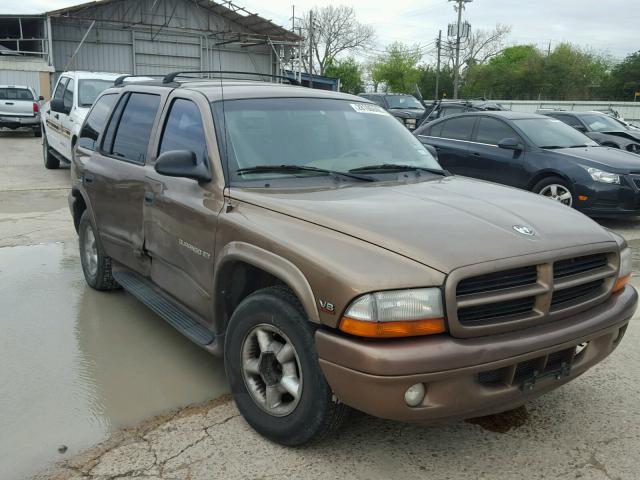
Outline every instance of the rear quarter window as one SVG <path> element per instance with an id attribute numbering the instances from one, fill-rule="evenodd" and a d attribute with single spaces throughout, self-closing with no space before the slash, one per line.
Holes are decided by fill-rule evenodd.
<path id="1" fill-rule="evenodd" d="M 85 123 L 81 131 L 79 141 L 79 146 L 91 150 L 95 150 L 96 141 L 104 128 L 117 98 L 117 94 L 109 94 L 103 96 L 97 101 L 88 115 Z"/>
<path id="2" fill-rule="evenodd" d="M 464 117 L 458 117 L 442 122 L 442 131 L 440 136 L 444 138 L 469 141 L 471 136 L 476 117 L 471 117 L 468 116 Z"/>

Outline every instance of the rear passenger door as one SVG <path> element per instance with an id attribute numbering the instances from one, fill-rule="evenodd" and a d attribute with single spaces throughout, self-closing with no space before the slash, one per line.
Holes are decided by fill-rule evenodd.
<path id="1" fill-rule="evenodd" d="M 130 268 L 144 274 L 148 272 L 148 262 L 143 255 L 143 209 L 145 178 L 145 166 L 148 153 L 150 136 L 155 122 L 160 114 L 161 95 L 142 91 L 133 91 L 122 94 L 110 118 L 108 125 L 101 138 L 99 147 L 84 165 L 84 169 L 81 179 L 91 201 L 99 235 L 107 254 Z"/>
<path id="2" fill-rule="evenodd" d="M 459 116 L 438 123 L 432 126 L 428 136 L 419 135 L 419 138 L 426 143 L 433 145 L 436 149 L 438 153 L 438 161 L 444 168 L 456 174 L 472 176 L 473 170 L 473 166 L 469 159 L 469 144 L 477 117 L 469 116 Z"/>
<path id="3" fill-rule="evenodd" d="M 475 164 L 474 177 L 522 188 L 526 188 L 525 158 L 524 143 L 521 137 L 505 122 L 499 119 L 487 116 L 479 118 L 473 140 L 470 144 L 470 161 Z M 523 150 L 516 151 L 497 147 L 499 142 L 508 138 L 513 138 L 523 146 Z"/>
<path id="4" fill-rule="evenodd" d="M 210 182 L 200 182 L 194 179 L 161 175 L 152 168 L 147 168 L 144 213 L 145 248 L 151 259 L 151 279 L 159 287 L 200 316 L 210 321 L 212 317 L 213 268 L 217 222 L 224 203 L 223 194 L 224 180 L 220 174 Z M 215 171 L 213 162 L 219 162 L 211 108 L 205 97 L 199 93 L 182 90 L 178 92 L 171 98 L 159 125 L 153 162 L 163 153 L 179 150 L 193 151 L 199 162 L 203 162 L 211 172 Z"/>

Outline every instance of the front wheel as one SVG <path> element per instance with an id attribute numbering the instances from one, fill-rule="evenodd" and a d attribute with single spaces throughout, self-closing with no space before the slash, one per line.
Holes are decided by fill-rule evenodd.
<path id="1" fill-rule="evenodd" d="M 343 421 L 349 408 L 336 402 L 319 366 L 314 339 L 314 328 L 307 318 L 299 302 L 290 290 L 282 287 L 270 287 L 255 292 L 242 301 L 232 315 L 225 340 L 225 368 L 236 404 L 248 423 L 258 432 L 273 441 L 290 446 L 300 445 L 320 438 L 335 430 Z"/>
<path id="2" fill-rule="evenodd" d="M 86 209 L 82 215 L 79 224 L 79 243 L 81 263 L 85 279 L 88 285 L 97 290 L 112 290 L 118 286 L 112 275 L 111 266 L 111 258 L 104 253 L 98 242 L 96 232 L 90 217 L 89 213 Z"/>
<path id="3" fill-rule="evenodd" d="M 574 197 L 572 188 L 567 181 L 559 177 L 549 177 L 540 181 L 533 187 L 532 191 L 539 194 L 568 206 L 572 207 L 574 203 Z"/>

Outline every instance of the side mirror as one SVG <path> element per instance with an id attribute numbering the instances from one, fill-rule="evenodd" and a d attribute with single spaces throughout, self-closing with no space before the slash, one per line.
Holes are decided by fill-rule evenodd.
<path id="1" fill-rule="evenodd" d="M 202 182 L 207 182 L 211 180 L 211 174 L 205 164 L 198 161 L 196 154 L 192 151 L 182 150 L 176 150 L 163 153 L 157 158 L 155 165 L 156 172 L 162 175 L 176 177 L 190 178 Z"/>
<path id="2" fill-rule="evenodd" d="M 62 113 L 68 113 L 67 109 L 65 107 L 62 99 L 52 99 L 50 103 L 50 109 L 55 112 Z"/>
<path id="3" fill-rule="evenodd" d="M 423 145 L 428 152 L 437 160 L 438 158 L 438 153 L 435 147 L 431 145 L 422 143 L 424 144 Z"/>
<path id="4" fill-rule="evenodd" d="M 498 143 L 498 147 L 504 149 L 518 151 L 523 150 L 523 148 L 521 144 L 514 138 L 505 138 Z"/>

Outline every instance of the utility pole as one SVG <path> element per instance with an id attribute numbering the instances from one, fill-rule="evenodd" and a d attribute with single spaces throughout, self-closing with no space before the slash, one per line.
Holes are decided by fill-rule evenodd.
<path id="1" fill-rule="evenodd" d="M 469 3 L 473 0 L 448 0 L 457 3 L 457 7 L 453 7 L 457 9 L 458 17 L 456 27 L 456 44 L 454 72 L 454 87 L 453 98 L 456 99 L 458 98 L 460 59 L 460 48 L 461 40 L 463 32 L 462 17 L 462 12 L 464 8 L 465 3 Z"/>
<path id="2" fill-rule="evenodd" d="M 441 62 L 441 58 L 442 36 L 442 30 L 440 30 L 439 35 L 437 41 L 437 64 L 435 84 L 435 88 L 434 101 L 439 99 L 439 82 Z"/>
<path id="3" fill-rule="evenodd" d="M 310 88 L 313 88 L 313 41 L 314 29 L 313 12 L 312 8 L 309 12 L 309 84 Z"/>

